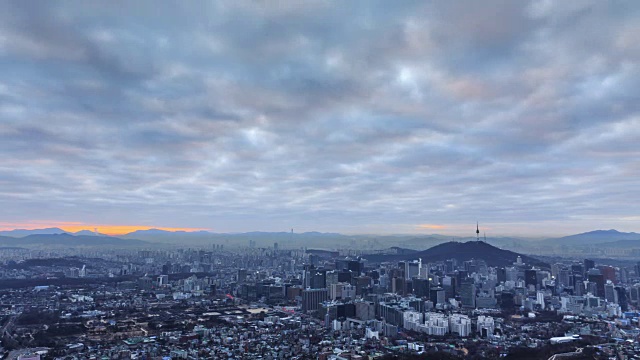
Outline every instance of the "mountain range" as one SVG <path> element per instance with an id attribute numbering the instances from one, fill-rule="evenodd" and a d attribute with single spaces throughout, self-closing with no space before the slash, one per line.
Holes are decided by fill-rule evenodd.
<path id="1" fill-rule="evenodd" d="M 123 239 L 115 237 L 106 236 L 86 235 L 75 235 L 63 233 L 61 234 L 33 234 L 18 238 L 5 236 L 0 236 L 0 246 L 61 246 L 65 247 L 76 246 L 102 246 L 117 247 L 144 246 L 149 244 L 141 240 Z"/>
<path id="2" fill-rule="evenodd" d="M 633 232 L 625 233 L 613 229 L 609 230 L 597 230 L 589 232 L 567 236 L 558 238 L 554 238 L 545 240 L 545 243 L 559 245 L 557 244 L 566 245 L 589 245 L 613 242 L 624 240 L 640 240 L 640 234 Z"/>
<path id="3" fill-rule="evenodd" d="M 32 235 L 45 235 L 68 234 L 78 235 L 95 236 L 101 236 L 105 237 L 110 235 L 98 233 L 94 231 L 88 230 L 82 230 L 75 232 L 69 232 L 57 227 L 51 227 L 53 228 L 33 229 L 16 229 L 12 230 L 0 231 L 0 236 L 13 237 L 17 238 Z"/>
<path id="4" fill-rule="evenodd" d="M 170 231 L 157 229 L 141 230 L 118 236 L 109 236 L 88 230 L 83 230 L 73 233 L 67 233 L 62 229 L 54 227 L 34 230 L 19 229 L 0 232 L 0 236 L 9 237 L 0 244 L 21 246 L 22 242 L 9 239 L 22 238 L 35 235 L 47 236 L 65 234 L 83 237 L 83 241 L 99 238 L 106 243 L 112 243 L 106 239 L 134 240 L 173 245 L 179 244 L 188 245 L 226 244 L 230 246 L 246 246 L 251 242 L 257 247 L 271 247 L 276 242 L 285 247 L 318 247 L 327 249 L 350 248 L 384 249 L 394 246 L 415 250 L 420 250 L 453 240 L 457 242 L 475 240 L 475 237 L 455 237 L 435 234 L 425 235 L 408 234 L 388 235 L 347 235 L 336 233 L 307 232 L 301 233 L 279 232 L 216 233 L 205 231 Z M 542 240 L 513 237 L 494 237 L 485 239 L 484 243 L 521 252 L 533 252 L 541 246 L 552 248 L 560 246 L 584 247 L 604 245 L 614 247 L 640 247 L 640 234 L 632 232 L 627 233 L 614 230 L 598 230 L 579 234 Z"/>

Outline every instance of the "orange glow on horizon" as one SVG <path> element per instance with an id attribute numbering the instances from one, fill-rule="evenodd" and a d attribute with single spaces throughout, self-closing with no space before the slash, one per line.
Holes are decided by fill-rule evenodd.
<path id="1" fill-rule="evenodd" d="M 186 228 L 164 227 L 143 226 L 125 225 L 110 225 L 94 226 L 89 228 L 85 225 L 86 226 L 70 226 L 60 227 L 64 230 L 70 232 L 76 232 L 82 230 L 88 230 L 92 231 L 95 227 L 99 233 L 108 235 L 113 236 L 118 235 L 122 235 L 133 232 L 139 230 L 148 230 L 153 229 L 169 231 L 184 231 L 188 232 L 193 231 L 210 230 L 203 228 Z"/>
<path id="2" fill-rule="evenodd" d="M 94 231 L 95 228 L 99 233 L 112 236 L 123 235 L 139 230 L 146 230 L 155 229 L 167 231 L 184 231 L 189 232 L 194 231 L 211 230 L 207 228 L 193 228 L 171 227 L 144 226 L 130 225 L 94 225 L 77 222 L 61 222 L 15 223 L 4 223 L 0 222 L 0 231 L 19 229 L 24 229 L 31 230 L 49 228 L 59 228 L 67 232 L 76 232 L 84 230 Z"/>
<path id="3" fill-rule="evenodd" d="M 444 225 L 430 224 L 420 224 L 416 226 L 418 229 L 431 230 L 443 230 L 447 228 L 448 227 Z"/>

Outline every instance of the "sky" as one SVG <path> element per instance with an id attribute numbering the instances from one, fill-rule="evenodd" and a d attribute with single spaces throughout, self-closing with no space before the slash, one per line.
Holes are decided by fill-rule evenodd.
<path id="1" fill-rule="evenodd" d="M 268 231 L 317 231 L 351 233 L 400 233 L 474 235 L 477 220 L 486 235 L 561 235 L 598 229 L 640 230 L 640 3 L 634 1 L 196 1 L 62 1 L 19 1 L 0 1 L 0 229 L 58 226 L 99 230 L 147 228 L 206 229 L 217 232 Z"/>

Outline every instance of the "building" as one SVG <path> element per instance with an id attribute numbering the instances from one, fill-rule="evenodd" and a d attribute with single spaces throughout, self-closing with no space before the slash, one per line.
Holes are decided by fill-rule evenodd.
<path id="1" fill-rule="evenodd" d="M 583 271 L 586 273 L 590 270 L 594 268 L 595 268 L 595 262 L 592 260 L 588 259 L 584 259 L 583 263 L 584 265 Z"/>
<path id="2" fill-rule="evenodd" d="M 618 302 L 618 293 L 615 289 L 614 283 L 608 282 L 604 285 L 604 297 L 607 302 L 617 304 Z"/>
<path id="3" fill-rule="evenodd" d="M 167 275 L 160 275 L 158 278 L 158 286 L 160 287 L 169 285 L 169 276 Z"/>
<path id="4" fill-rule="evenodd" d="M 449 318 L 449 322 L 450 332 L 457 334 L 462 337 L 466 337 L 470 335 L 472 330 L 471 321 L 469 317 L 465 315 L 459 314 L 452 314 Z"/>
<path id="5" fill-rule="evenodd" d="M 248 272 L 247 271 L 246 269 L 238 269 L 237 278 L 238 283 L 242 284 L 243 283 L 246 281 Z"/>
<path id="6" fill-rule="evenodd" d="M 588 281 L 595 284 L 595 291 L 593 295 L 604 298 L 605 294 L 605 290 L 604 288 L 605 282 L 604 277 L 603 275 L 598 273 L 600 271 L 593 271 L 596 269 L 592 269 L 588 275 Z"/>
<path id="7" fill-rule="evenodd" d="M 415 311 L 405 311 L 403 314 L 403 328 L 414 331 L 420 331 L 420 327 L 424 322 L 424 316 L 422 313 Z"/>
<path id="8" fill-rule="evenodd" d="M 531 286 L 535 287 L 536 288 L 538 283 L 537 278 L 537 271 L 532 269 L 530 269 L 524 271 L 524 275 L 525 285 L 527 288 Z"/>
<path id="9" fill-rule="evenodd" d="M 429 335 L 444 336 L 449 332 L 449 319 L 445 314 L 429 312 L 425 314 L 425 326 L 423 331 Z"/>
<path id="10" fill-rule="evenodd" d="M 634 285 L 630 287 L 630 293 L 629 302 L 636 305 L 640 302 L 640 284 L 634 284 Z"/>
<path id="11" fill-rule="evenodd" d="M 375 318 L 375 306 L 373 302 L 357 301 L 355 304 L 356 318 L 360 320 L 366 321 L 367 320 L 371 320 Z"/>
<path id="12" fill-rule="evenodd" d="M 429 281 L 428 279 L 424 279 L 414 278 L 413 281 L 413 292 L 416 297 L 429 297 L 430 295 L 430 291 L 429 293 L 430 287 Z"/>
<path id="13" fill-rule="evenodd" d="M 410 280 L 415 277 L 419 277 L 422 266 L 421 259 L 420 261 L 406 262 L 405 263 L 405 278 L 406 280 Z"/>
<path id="14" fill-rule="evenodd" d="M 437 287 L 438 288 L 434 288 L 430 289 L 430 300 L 435 304 L 444 304 L 446 300 L 445 297 L 445 291 L 443 288 Z"/>
<path id="15" fill-rule="evenodd" d="M 536 301 L 539 306 L 543 309 L 545 309 L 545 300 L 544 302 L 545 295 L 543 291 L 537 291 L 536 296 Z"/>
<path id="16" fill-rule="evenodd" d="M 302 291 L 302 311 L 304 312 L 315 311 L 319 309 L 321 305 L 320 304 L 328 299 L 328 293 L 327 289 L 308 289 Z"/>
<path id="17" fill-rule="evenodd" d="M 474 283 L 470 281 L 464 281 L 460 286 L 460 294 L 462 306 L 466 308 L 476 308 L 476 288 Z"/>
<path id="18" fill-rule="evenodd" d="M 331 284 L 328 289 L 329 289 L 329 299 L 333 300 L 342 299 L 342 290 L 345 284 L 341 283 L 334 283 L 336 284 Z"/>
<path id="19" fill-rule="evenodd" d="M 614 267 L 610 266 L 600 266 L 599 268 L 602 275 L 603 275 L 604 279 L 605 282 L 610 281 L 614 283 L 616 282 L 616 271 Z"/>
<path id="20" fill-rule="evenodd" d="M 490 336 L 494 334 L 495 326 L 494 319 L 492 318 L 493 317 L 480 315 L 477 320 L 477 332 L 480 336 L 485 337 L 486 337 Z"/>

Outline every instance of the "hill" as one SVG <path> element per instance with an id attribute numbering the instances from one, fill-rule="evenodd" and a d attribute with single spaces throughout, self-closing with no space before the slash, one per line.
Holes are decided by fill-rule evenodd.
<path id="1" fill-rule="evenodd" d="M 481 241 L 470 241 L 468 242 L 448 242 L 440 244 L 426 250 L 407 254 L 387 255 L 375 255 L 363 256 L 368 260 L 373 262 L 396 261 L 422 259 L 423 262 L 436 262 L 454 258 L 460 261 L 467 261 L 473 259 L 480 259 L 486 261 L 487 265 L 492 266 L 507 266 L 513 264 L 519 255 L 525 263 L 541 267 L 548 268 L 549 265 L 539 260 L 529 256 L 506 250 L 501 249 Z"/>
<path id="2" fill-rule="evenodd" d="M 148 244 L 144 241 L 129 239 L 122 239 L 108 236 L 82 235 L 75 236 L 66 233 L 60 234 L 35 234 L 19 238 L 3 236 L 0 236 L 0 245 L 7 246 L 63 246 L 67 247 L 78 246 L 105 246 L 116 247 L 123 246 L 127 247 L 132 246 L 144 246 Z"/>

